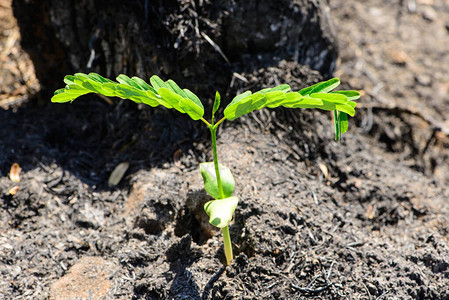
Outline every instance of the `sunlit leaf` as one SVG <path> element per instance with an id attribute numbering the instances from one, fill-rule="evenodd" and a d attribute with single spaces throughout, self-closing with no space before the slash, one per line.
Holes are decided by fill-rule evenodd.
<path id="1" fill-rule="evenodd" d="M 192 100 L 186 98 L 182 98 L 179 103 L 180 108 L 185 112 L 194 120 L 200 120 L 204 113 L 204 110 L 193 102 Z"/>
<path id="2" fill-rule="evenodd" d="M 354 108 L 356 108 L 357 104 L 356 102 L 352 101 L 348 101 L 348 103 L 347 104 Z"/>
<path id="3" fill-rule="evenodd" d="M 290 86 L 287 84 L 283 84 L 272 88 L 266 88 L 259 91 L 256 93 L 267 93 L 271 92 L 280 91 L 285 93 L 291 90 Z"/>
<path id="4" fill-rule="evenodd" d="M 220 106 L 221 98 L 221 97 L 218 91 L 217 91 L 215 95 L 214 103 L 213 105 L 212 116 L 216 115 L 215 114 L 218 110 Z"/>
<path id="5" fill-rule="evenodd" d="M 303 96 L 296 92 L 291 92 L 286 94 L 285 93 L 285 97 L 283 101 L 279 103 L 284 107 L 289 108 L 294 108 L 302 102 L 307 101 Z M 316 101 L 316 99 L 311 99 L 314 101 Z"/>
<path id="6" fill-rule="evenodd" d="M 88 76 L 92 79 L 97 81 L 101 83 L 113 83 L 113 81 L 109 79 L 105 78 L 102 76 L 98 74 L 94 73 L 89 73 Z"/>
<path id="7" fill-rule="evenodd" d="M 301 100 L 291 104 L 287 107 L 296 108 L 321 108 L 323 105 L 323 101 L 320 99 L 316 98 L 312 98 L 308 96 L 304 97 L 302 97 Z"/>
<path id="8" fill-rule="evenodd" d="M 167 88 L 162 87 L 157 90 L 158 94 L 174 108 L 182 113 L 185 113 L 185 111 L 180 107 L 179 102 L 184 98 Z"/>
<path id="9" fill-rule="evenodd" d="M 200 169 L 204 182 L 205 189 L 207 193 L 216 199 L 220 198 L 217 180 L 214 163 L 212 162 L 200 163 Z M 219 165 L 220 178 L 221 180 L 224 196 L 225 198 L 229 197 L 233 194 L 235 186 L 234 178 L 229 168 L 222 165 Z"/>
<path id="10" fill-rule="evenodd" d="M 265 95 L 267 99 L 266 107 L 270 108 L 274 108 L 279 106 L 289 93 L 287 94 L 283 91 L 279 90 L 275 91 L 270 91 L 265 93 Z"/>
<path id="11" fill-rule="evenodd" d="M 347 103 L 348 101 L 347 97 L 345 95 L 332 93 L 312 93 L 311 92 L 310 97 L 319 99 L 334 103 L 343 104 Z"/>
<path id="12" fill-rule="evenodd" d="M 209 217 L 209 223 L 217 227 L 222 228 L 228 226 L 231 221 L 236 208 L 238 203 L 238 198 L 234 196 L 223 199 L 213 200 L 208 202 L 204 205 L 204 209 Z"/>
<path id="13" fill-rule="evenodd" d="M 340 91 L 334 91 L 330 93 L 336 93 L 344 95 L 349 99 L 347 100 L 356 100 L 360 98 L 360 93 L 358 91 L 352 90 L 344 90 Z"/>
<path id="14" fill-rule="evenodd" d="M 149 89 L 152 93 L 156 93 L 156 90 L 143 80 L 140 78 L 135 76 L 131 78 L 134 82 L 140 86 L 142 90 L 148 91 Z"/>
<path id="15" fill-rule="evenodd" d="M 183 97 L 184 98 L 188 98 L 187 94 L 172 80 L 170 79 L 165 82 L 167 87 L 172 91 L 177 94 Z"/>
<path id="16" fill-rule="evenodd" d="M 325 93 L 329 92 L 334 89 L 340 84 L 340 80 L 337 78 L 333 78 L 326 81 L 320 83 L 314 86 L 314 87 L 310 92 L 309 94 L 316 93 Z"/>
<path id="17" fill-rule="evenodd" d="M 204 110 L 204 108 L 202 102 L 200 100 L 194 93 L 187 89 L 183 89 L 183 90 L 186 94 L 188 99 L 192 100 L 192 101 Z"/>
<path id="18" fill-rule="evenodd" d="M 139 90 L 144 90 L 139 84 L 127 76 L 123 74 L 120 74 L 116 79 L 118 82 L 126 86 L 126 85 L 131 86 Z"/>
<path id="19" fill-rule="evenodd" d="M 167 88 L 167 87 L 163 80 L 158 77 L 157 75 L 153 75 L 150 79 L 150 82 L 154 89 L 156 89 L 156 91 L 162 87 Z"/>
<path id="20" fill-rule="evenodd" d="M 117 97 L 131 100 L 137 103 L 143 103 L 153 107 L 161 105 L 167 108 L 173 108 L 183 113 L 187 113 L 195 120 L 200 119 L 204 113 L 204 108 L 199 98 L 193 93 L 187 89 L 181 89 L 172 79 L 165 82 L 156 75 L 150 78 L 150 82 L 153 86 L 147 83 L 143 80 L 137 77 L 130 78 L 122 74 L 116 78 L 117 82 L 111 80 L 103 77 L 95 73 L 83 74 L 85 73 L 75 73 L 77 74 L 65 76 L 64 81 L 67 84 L 65 88 L 57 90 L 50 101 L 62 103 L 72 101 L 82 95 L 90 93 L 96 93 L 111 97 Z"/>
<path id="21" fill-rule="evenodd" d="M 336 110 L 334 110 L 334 120 L 335 135 L 335 139 L 336 141 L 340 141 L 341 137 L 341 130 L 339 118 L 339 112 Z"/>
<path id="22" fill-rule="evenodd" d="M 351 116 L 354 116 L 355 112 L 355 110 L 351 105 L 345 104 L 340 104 L 342 105 L 337 104 L 336 107 L 337 110 L 342 112 L 346 113 Z"/>
<path id="23" fill-rule="evenodd" d="M 71 75 L 66 75 L 64 78 L 64 83 L 68 84 L 66 85 L 74 84 L 74 82 L 75 76 Z"/>
<path id="24" fill-rule="evenodd" d="M 340 126 L 341 130 L 341 134 L 347 132 L 348 128 L 348 115 L 346 113 L 342 112 L 340 112 L 339 115 Z"/>

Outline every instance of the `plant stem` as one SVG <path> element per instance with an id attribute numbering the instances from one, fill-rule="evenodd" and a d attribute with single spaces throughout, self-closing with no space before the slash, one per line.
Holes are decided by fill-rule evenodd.
<path id="1" fill-rule="evenodd" d="M 213 125 L 209 127 L 211 132 L 212 145 L 213 149 L 213 157 L 215 170 L 220 200 L 224 198 L 224 194 L 222 185 L 221 180 L 219 168 L 217 151 L 216 138 L 216 127 L 215 129 Z"/>
<path id="2" fill-rule="evenodd" d="M 233 257 L 232 245 L 230 236 L 229 231 L 229 227 L 227 226 L 222 228 L 223 239 L 224 249 L 227 265 L 230 265 L 231 261 L 232 261 Z"/>
<path id="3" fill-rule="evenodd" d="M 226 120 L 226 117 L 223 117 L 223 118 L 213 125 L 215 129 L 225 120 Z"/>
<path id="4" fill-rule="evenodd" d="M 219 198 L 222 199 L 224 198 L 224 194 L 220 175 L 219 168 L 217 150 L 216 139 L 216 135 L 217 125 L 225 119 L 223 119 L 214 126 L 213 120 L 211 125 L 209 127 L 211 134 L 213 153 L 214 164 L 217 181 L 218 188 L 219 194 Z M 230 264 L 233 258 L 232 245 L 228 226 L 222 228 L 223 239 L 224 249 L 227 265 L 231 265 Z"/>

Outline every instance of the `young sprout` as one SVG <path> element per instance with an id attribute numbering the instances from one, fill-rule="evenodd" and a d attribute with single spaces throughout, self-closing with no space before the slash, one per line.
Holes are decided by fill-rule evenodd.
<path id="1" fill-rule="evenodd" d="M 188 89 L 182 89 L 172 80 L 164 81 L 157 76 L 151 76 L 149 84 L 136 76 L 131 78 L 123 74 L 118 76 L 114 82 L 95 73 L 86 74 L 82 73 L 65 76 L 64 80 L 66 84 L 65 88 L 55 91 L 51 101 L 60 103 L 71 102 L 82 95 L 90 93 L 97 93 L 110 97 L 117 97 L 131 100 L 137 103 L 143 103 L 153 107 L 160 105 L 187 114 L 195 121 L 199 120 L 208 126 L 211 133 L 213 162 L 200 163 L 200 169 L 206 191 L 213 199 L 205 204 L 204 208 L 212 225 L 222 229 L 226 261 L 229 266 L 233 258 L 231 241 L 228 227 L 238 203 L 238 197 L 234 196 L 235 181 L 229 168 L 218 163 L 216 136 L 218 126 L 226 120 L 232 121 L 255 110 L 280 107 L 293 108 L 315 108 L 334 112 L 335 139 L 340 140 L 342 134 L 348 130 L 348 115 L 353 116 L 355 113 L 356 101 L 361 95 L 356 91 L 351 90 L 341 91 L 333 91 L 340 83 L 339 79 L 335 78 L 315 84 L 295 92 L 291 90 L 289 85 L 284 84 L 271 88 L 266 88 L 254 93 L 247 91 L 236 96 L 224 110 L 224 115 L 219 121 L 215 123 L 215 115 L 220 106 L 220 94 L 216 92 L 210 123 L 204 117 L 204 106 L 198 97 Z"/>

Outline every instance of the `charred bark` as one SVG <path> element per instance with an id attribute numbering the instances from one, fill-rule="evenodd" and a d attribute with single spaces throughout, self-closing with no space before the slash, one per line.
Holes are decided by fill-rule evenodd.
<path id="1" fill-rule="evenodd" d="M 140 0 L 136 1 L 98 0 L 75 1 L 71 0 L 45 0 L 41 1 L 13 0 L 14 12 L 21 30 L 24 49 L 30 53 L 43 89 L 52 90 L 61 86 L 62 77 L 66 74 L 76 72 L 96 72 L 112 78 L 121 73 L 138 76 L 146 79 L 154 73 L 164 78 L 169 77 L 179 81 L 201 95 L 210 96 L 212 87 L 224 89 L 228 88 L 233 72 L 247 72 L 278 64 L 281 60 L 294 61 L 321 72 L 327 78 L 333 71 L 337 55 L 336 35 L 324 0 L 281 0 L 269 1 L 249 0 L 245 1 L 227 0 L 218 1 L 202 0 Z"/>

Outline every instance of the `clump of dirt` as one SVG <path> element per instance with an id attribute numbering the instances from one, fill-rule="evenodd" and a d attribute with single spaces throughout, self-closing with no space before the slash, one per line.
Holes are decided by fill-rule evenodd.
<path id="1" fill-rule="evenodd" d="M 262 110 L 223 125 L 219 133 L 219 162 L 230 167 L 236 179 L 236 194 L 240 200 L 230 231 L 236 257 L 232 265 L 225 267 L 220 233 L 208 226 L 200 207 L 210 198 L 203 190 L 198 163 L 212 160 L 207 131 L 187 118 L 163 109 L 153 110 L 122 101 L 114 106 L 95 96 L 88 96 L 69 105 L 47 105 L 42 107 L 31 101 L 15 111 L 0 111 L 0 230 L 0 291 L 6 300 L 21 297 L 32 299 L 57 298 L 67 279 L 85 269 L 93 273 L 102 289 L 86 288 L 78 295 L 132 299 L 284 299 L 314 297 L 326 299 L 449 299 L 449 219 L 447 179 L 442 172 L 447 168 L 445 137 L 444 121 L 437 111 L 445 109 L 446 102 L 433 100 L 430 106 L 407 98 L 429 90 L 422 85 L 413 85 L 398 74 L 409 69 L 409 62 L 389 64 L 382 60 L 384 46 L 394 35 L 382 34 L 378 26 L 400 20 L 409 26 L 396 26 L 397 33 L 407 35 L 406 30 L 441 30 L 441 17 L 449 11 L 439 1 L 408 1 L 408 8 L 389 3 L 332 1 L 334 18 L 341 35 L 342 61 L 337 70 L 343 81 L 365 91 L 356 118 L 350 120 L 350 129 L 341 143 L 334 142 L 331 118 L 328 112 L 279 110 Z M 229 90 L 255 89 L 288 81 L 296 89 L 321 79 L 318 73 L 291 61 L 281 62 L 238 74 Z M 111 188 L 107 185 L 108 176 L 117 164 L 127 161 L 131 167 L 118 186 Z M 439 61 L 422 56 L 417 49 L 407 57 L 426 61 L 441 81 L 447 81 Z M 15 161 L 21 165 L 20 182 L 12 182 L 7 173 Z M 436 59 L 447 36 L 443 35 L 425 55 Z M 382 79 L 383 88 L 372 86 L 373 74 Z M 391 89 L 401 92 L 387 101 L 381 102 Z M 20 187 L 14 196 L 8 191 L 14 186 Z M 413 2 L 419 4 L 414 13 L 409 10 Z M 374 18 L 377 25 L 365 26 Z M 422 144 L 421 136 L 430 138 Z M 432 74 L 432 86 L 437 83 Z"/>

